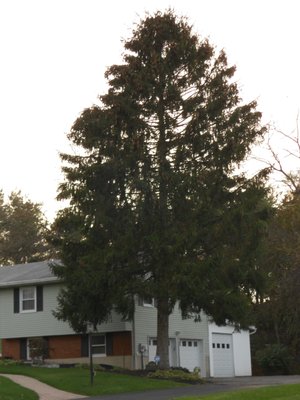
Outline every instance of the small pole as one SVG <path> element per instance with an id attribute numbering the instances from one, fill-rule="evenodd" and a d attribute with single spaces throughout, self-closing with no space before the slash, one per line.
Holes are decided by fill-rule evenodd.
<path id="1" fill-rule="evenodd" d="M 90 330 L 89 335 L 89 353 L 90 371 L 90 382 L 91 386 L 93 386 L 94 376 L 93 363 L 92 346 L 92 334 Z"/>

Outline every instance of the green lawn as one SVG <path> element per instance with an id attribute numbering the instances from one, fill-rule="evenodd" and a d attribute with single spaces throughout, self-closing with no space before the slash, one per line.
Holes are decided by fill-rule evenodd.
<path id="1" fill-rule="evenodd" d="M 59 389 L 75 393 L 89 396 L 120 393 L 135 391 L 141 391 L 155 389 L 161 389 L 182 386 L 181 384 L 169 381 L 156 380 L 147 378 L 123 374 L 107 372 L 96 372 L 94 379 L 94 384 L 92 388 L 90 384 L 89 370 L 80 368 L 47 368 L 12 365 L 0 365 L 0 373 L 20 374 L 32 377 Z"/>
<path id="2" fill-rule="evenodd" d="M 204 396 L 181 397 L 177 399 L 180 400 L 242 400 L 300 400 L 300 384 L 294 384 L 290 385 L 284 385 L 269 387 L 254 389 L 234 391 L 234 392 L 221 393 L 212 395 Z"/>
<path id="3" fill-rule="evenodd" d="M 10 380 L 6 378 L 2 377 L 0 377 L 0 400 L 15 400 L 19 399 L 26 400 L 38 400 L 38 395 L 32 391 L 28 389 L 22 387 L 14 383 Z"/>
<path id="4" fill-rule="evenodd" d="M 156 389 L 162 389 L 181 386 L 181 384 L 169 381 L 163 381 L 123 374 L 107 372 L 97 372 L 94 381 L 93 387 L 90 386 L 89 374 L 89 370 L 80 368 L 43 368 L 39 367 L 33 368 L 29 366 L 5 365 L 0 365 L 0 373 L 6 373 L 26 375 L 37 379 L 59 389 L 88 396 L 100 395 Z M 205 396 L 181 397 L 177 400 L 300 400 L 300 384 L 293 384 L 262 388 L 235 391 Z M 14 400 L 18 399 L 27 400 L 38 400 L 36 394 L 15 384 L 7 379 L 0 377 L 0 400 Z"/>

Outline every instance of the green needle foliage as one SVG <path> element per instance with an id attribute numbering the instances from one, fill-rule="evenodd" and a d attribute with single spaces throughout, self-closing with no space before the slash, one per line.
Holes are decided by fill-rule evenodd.
<path id="1" fill-rule="evenodd" d="M 228 66 L 224 51 L 217 54 L 211 44 L 195 35 L 187 21 L 168 11 L 145 17 L 134 30 L 130 39 L 124 42 L 123 63 L 109 67 L 105 75 L 109 86 L 107 93 L 100 97 L 100 104 L 84 110 L 73 126 L 68 136 L 73 145 L 78 146 L 78 155 L 63 154 L 65 182 L 60 185 L 58 198 L 70 200 L 70 206 L 59 213 L 53 227 L 56 243 L 60 250 L 64 267 L 55 267 L 54 272 L 65 281 L 65 289 L 60 295 L 57 317 L 68 321 L 76 331 L 84 330 L 88 321 L 95 325 L 106 320 L 112 309 L 116 308 L 126 318 L 131 318 L 134 310 L 134 295 L 156 298 L 158 317 L 158 351 L 162 368 L 168 368 L 168 317 L 177 301 L 185 317 L 198 316 L 202 309 L 220 325 L 227 320 L 246 324 L 246 317 L 252 291 L 257 283 L 256 258 L 264 231 L 269 207 L 264 186 L 264 172 L 250 180 L 234 172 L 250 151 L 251 146 L 264 136 L 265 128 L 260 126 L 261 114 L 257 111 L 255 102 L 242 105 L 234 78 L 235 67 Z"/>
<path id="2" fill-rule="evenodd" d="M 276 209 L 269 225 L 269 232 L 266 240 L 264 256 L 261 260 L 261 269 L 265 271 L 265 275 L 268 276 L 267 285 L 262 296 L 257 299 L 254 309 L 256 319 L 255 323 L 260 335 L 254 335 L 252 343 L 254 351 L 259 349 L 258 358 L 265 371 L 268 359 L 270 365 L 269 372 L 285 373 L 297 370 L 300 356 L 300 339 L 299 335 L 300 317 L 300 298 L 299 294 L 300 280 L 300 256 L 299 252 L 300 240 L 300 201 L 299 190 L 288 194 L 282 202 Z M 291 358 L 294 362 L 291 365 Z"/>
<path id="3" fill-rule="evenodd" d="M 41 205 L 23 197 L 21 192 L 12 192 L 9 196 L 6 202 L 3 191 L 0 190 L 0 265 L 6 265 L 19 264 L 29 262 L 39 261 L 50 258 L 54 256 L 53 248 L 48 244 L 47 239 L 49 233 L 48 224 L 41 210 Z"/>

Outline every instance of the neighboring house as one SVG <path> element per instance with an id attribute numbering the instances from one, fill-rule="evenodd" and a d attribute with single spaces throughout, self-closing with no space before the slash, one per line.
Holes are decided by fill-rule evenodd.
<path id="1" fill-rule="evenodd" d="M 30 360 L 29 343 L 34 338 L 44 338 L 48 345 L 48 356 L 46 362 L 65 363 L 79 363 L 88 362 L 89 352 L 89 336 L 85 334 L 76 334 L 67 323 L 58 320 L 52 315 L 57 305 L 57 296 L 63 285 L 51 271 L 47 261 L 0 268 L 0 339 L 2 339 L 2 356 L 14 359 Z M 196 322 L 192 319 L 183 320 L 179 309 L 176 306 L 169 319 L 170 324 L 169 333 L 170 337 L 169 344 L 170 365 L 185 367 L 192 370 L 196 367 L 200 367 L 202 376 L 234 376 L 251 375 L 251 366 L 249 336 L 249 331 L 235 332 L 231 326 L 219 327 L 209 322 L 208 318 L 203 314 L 200 322 Z M 97 333 L 93 334 L 91 347 L 95 363 L 109 364 L 129 368 L 139 368 L 155 358 L 156 352 L 156 308 L 151 300 L 144 301 L 139 300 L 136 304 L 136 308 L 133 321 L 125 321 L 116 313 L 112 313 L 110 321 L 99 326 Z"/>

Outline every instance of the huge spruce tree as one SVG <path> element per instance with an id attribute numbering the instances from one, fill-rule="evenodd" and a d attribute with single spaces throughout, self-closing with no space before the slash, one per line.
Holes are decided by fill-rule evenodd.
<path id="1" fill-rule="evenodd" d="M 73 126 L 68 136 L 73 145 L 78 146 L 78 155 L 63 154 L 65 182 L 61 184 L 59 198 L 70 200 L 70 206 L 59 213 L 54 225 L 55 239 L 61 250 L 61 257 L 64 267 L 55 267 L 54 272 L 65 281 L 65 289 L 60 293 L 57 317 L 68 321 L 76 331 L 84 331 L 88 321 L 95 326 L 106 319 L 114 307 L 125 317 L 132 318 L 135 296 L 154 297 L 157 307 L 157 350 L 162 368 L 168 368 L 168 319 L 176 302 L 180 305 L 183 315 L 197 317 L 202 309 L 219 324 L 229 321 L 245 324 L 252 291 L 256 281 L 256 255 L 267 215 L 266 193 L 261 175 L 251 179 L 234 172 L 250 150 L 251 145 L 263 136 L 265 129 L 260 126 L 261 113 L 257 112 L 255 102 L 242 104 L 234 78 L 235 67 L 228 66 L 225 52 L 217 53 L 210 43 L 194 34 L 187 21 L 168 11 L 145 17 L 124 44 L 123 63 L 109 67 L 106 73 L 108 92 L 100 97 L 100 104 L 84 110 Z"/>

